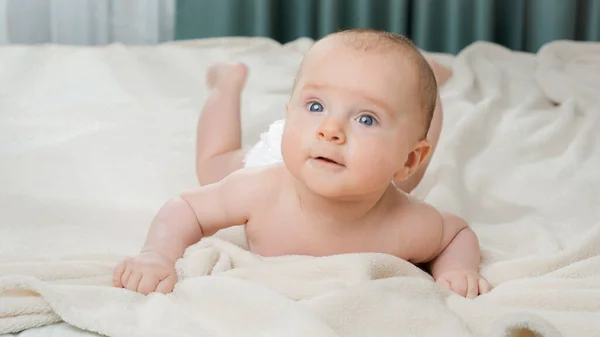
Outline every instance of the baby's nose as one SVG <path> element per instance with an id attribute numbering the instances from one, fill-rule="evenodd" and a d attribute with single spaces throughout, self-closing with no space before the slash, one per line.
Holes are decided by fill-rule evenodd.
<path id="1" fill-rule="evenodd" d="M 342 121 L 335 120 L 332 118 L 326 118 L 319 127 L 317 131 L 317 137 L 318 139 L 339 144 L 343 144 L 345 141 L 345 135 Z"/>

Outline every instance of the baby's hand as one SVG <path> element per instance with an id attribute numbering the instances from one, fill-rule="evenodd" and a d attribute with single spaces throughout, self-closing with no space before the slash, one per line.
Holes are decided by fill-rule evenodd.
<path id="1" fill-rule="evenodd" d="M 177 280 L 174 262 L 163 256 L 157 253 L 147 252 L 139 255 L 133 258 L 129 258 L 120 263 L 114 270 L 113 275 L 113 283 L 115 287 L 121 287 L 147 295 L 152 292 L 156 292 L 167 293 L 172 291 Z"/>
<path id="2" fill-rule="evenodd" d="M 491 285 L 475 270 L 464 270 L 449 270 L 439 275 L 436 281 L 437 284 L 447 288 L 462 296 L 469 298 L 474 298 L 481 294 L 488 293 L 491 289 Z"/>

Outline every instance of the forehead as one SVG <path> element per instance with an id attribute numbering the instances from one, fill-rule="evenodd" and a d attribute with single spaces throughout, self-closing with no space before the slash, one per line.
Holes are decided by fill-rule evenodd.
<path id="1" fill-rule="evenodd" d="M 402 51 L 396 50 L 379 51 L 375 50 L 362 50 L 334 41 L 328 41 L 315 45 L 307 54 L 303 62 L 297 83 L 300 88 L 309 83 L 318 87 L 333 88 L 362 96 L 367 96 L 372 99 L 385 102 L 391 106 L 398 106 L 405 105 L 410 101 L 416 100 L 418 92 L 418 74 L 414 65 L 407 58 Z"/>

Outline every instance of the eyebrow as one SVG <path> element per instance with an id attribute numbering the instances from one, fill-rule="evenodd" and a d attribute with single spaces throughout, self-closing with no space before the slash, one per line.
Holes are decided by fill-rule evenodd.
<path id="1" fill-rule="evenodd" d="M 389 105 L 382 101 L 367 95 L 361 91 L 352 91 L 364 98 L 368 101 L 373 104 L 381 108 L 385 112 L 391 116 L 394 116 L 393 112 L 394 110 Z M 307 90 L 317 90 L 330 88 L 330 86 L 321 84 L 313 83 L 305 83 L 300 89 Z"/>

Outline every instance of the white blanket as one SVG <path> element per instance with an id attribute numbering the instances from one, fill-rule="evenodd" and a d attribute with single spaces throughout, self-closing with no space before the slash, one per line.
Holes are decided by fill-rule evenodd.
<path id="1" fill-rule="evenodd" d="M 190 248 L 177 265 L 181 280 L 170 295 L 153 294 L 148 296 L 110 287 L 112 266 L 124 256 L 140 249 L 152 216 L 167 198 L 195 185 L 193 161 L 195 123 L 205 94 L 204 75 L 208 65 L 219 60 L 243 60 L 251 69 L 244 102 L 245 145 L 253 144 L 270 123 L 283 117 L 283 109 L 299 60 L 313 41 L 302 40 L 283 46 L 266 39 L 216 39 L 145 47 L 1 47 L 0 56 L 0 335 L 60 321 L 108 336 L 530 336 L 600 336 L 600 182 L 600 97 L 600 45 L 568 42 L 549 43 L 537 55 L 516 53 L 489 43 L 474 44 L 453 59 L 454 76 L 442 91 L 446 119 L 441 141 L 428 172 L 415 194 L 440 208 L 465 216 L 480 238 L 484 255 L 482 273 L 496 288 L 489 294 L 470 301 L 436 287 L 425 273 L 405 261 L 374 253 L 317 258 L 293 256 L 264 259 L 218 238 L 209 238 Z M 269 160 L 264 151 L 277 149 L 277 128 L 272 129 L 249 160 Z M 240 227 L 221 234 L 221 238 L 243 244 Z"/>

